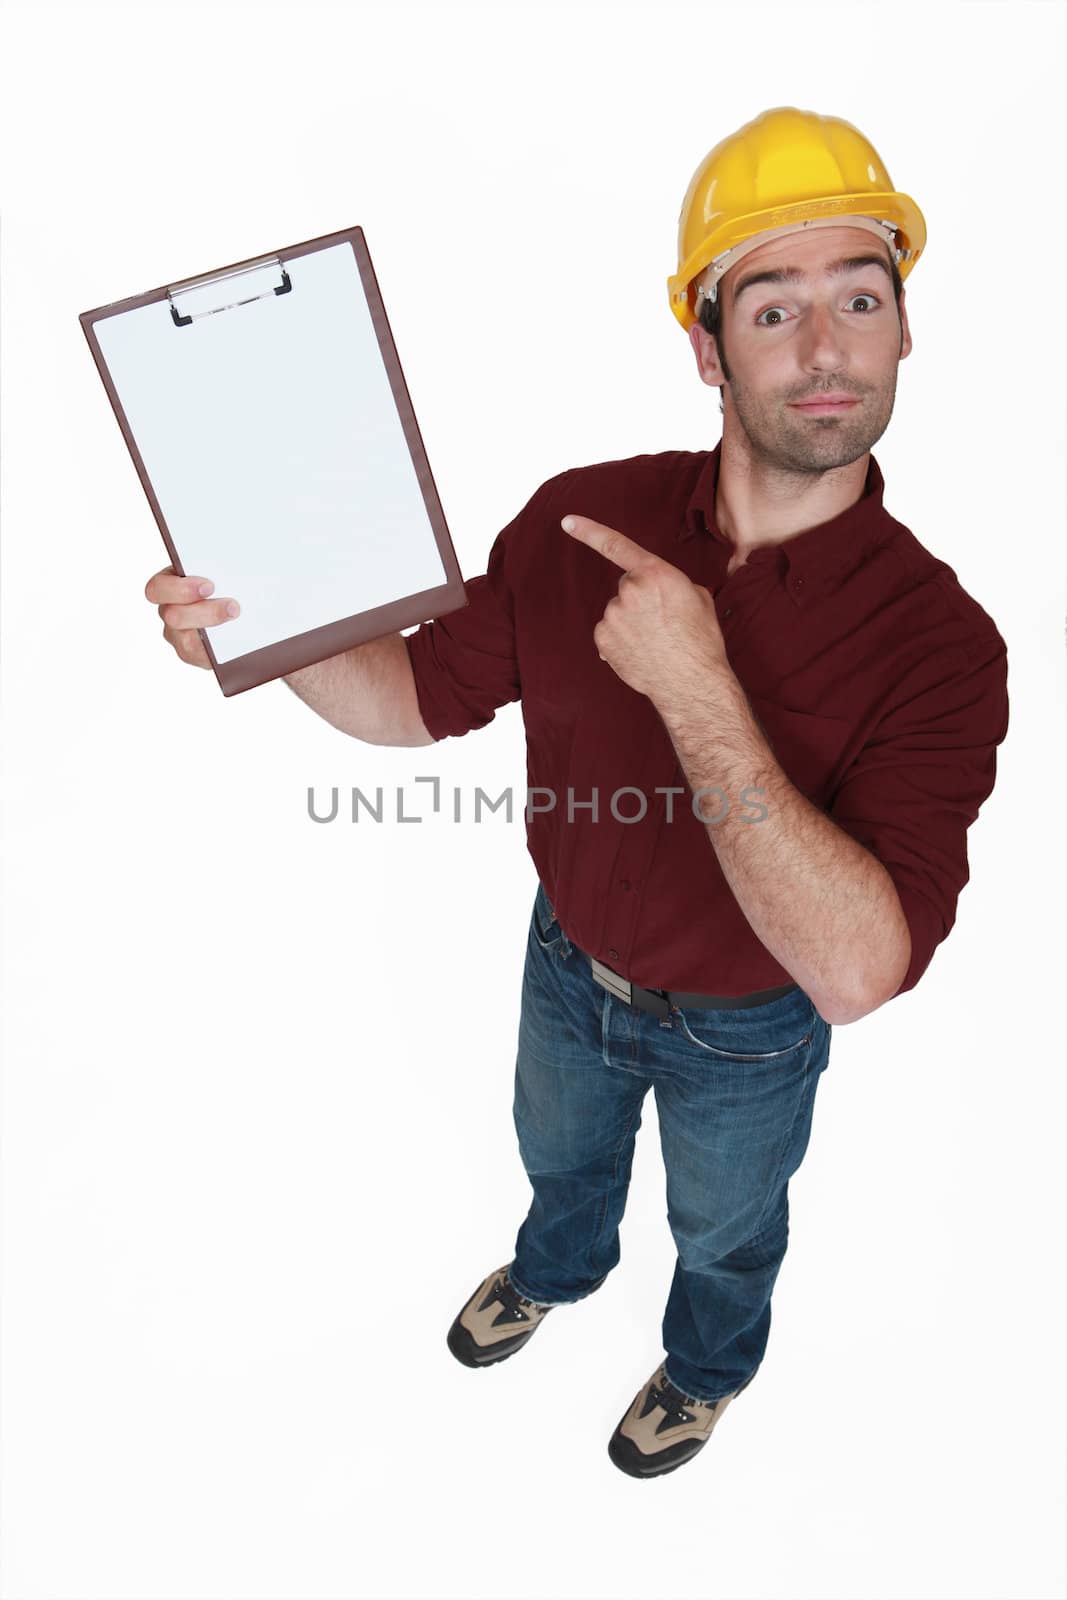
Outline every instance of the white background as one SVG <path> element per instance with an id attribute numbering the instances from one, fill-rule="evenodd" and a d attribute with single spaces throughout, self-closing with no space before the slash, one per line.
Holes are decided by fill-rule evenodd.
<path id="1" fill-rule="evenodd" d="M 1059 3 L 875 5 L 63 6 L 6 6 L 0 84 L 4 772 L 2 1477 L 3 1596 L 104 1600 L 592 1600 L 710 1596 L 741 1600 L 1046 1600 L 1064 1587 L 1064 1019 L 1063 1015 L 1064 13 Z M 596 1297 L 551 1319 L 521 1359 L 473 1374 L 447 1352 L 446 1327 L 484 1274 L 509 1257 L 530 1197 L 510 1118 L 519 988 L 534 876 L 521 825 L 524 731 L 515 705 L 480 734 L 415 751 L 348 741 L 277 683 L 231 699 L 170 651 L 143 585 L 167 556 L 77 321 L 80 310 L 357 223 L 365 232 L 464 576 L 482 573 L 492 539 L 545 478 L 575 464 L 716 443 L 722 419 L 666 298 L 683 192 L 707 149 L 762 110 L 787 103 L 859 125 L 928 219 L 928 249 L 906 285 L 914 352 L 901 364 L 895 418 L 877 446 L 888 506 L 992 614 L 1009 647 L 1011 722 L 995 790 L 974 828 L 957 925 L 916 990 L 835 1035 L 806 1161 L 790 1185 L 791 1231 L 764 1368 L 695 1463 L 650 1485 L 626 1478 L 608 1461 L 606 1439 L 655 1362 L 673 1259 L 652 1095 L 638 1144 L 619 1267 Z M 389 821 L 313 825 L 306 790 L 385 786 Z M 516 816 L 452 823 L 449 797 L 511 786 Z M 433 818 L 419 775 L 438 775 L 449 803 Z M 397 823 L 394 786 L 427 821 Z"/>

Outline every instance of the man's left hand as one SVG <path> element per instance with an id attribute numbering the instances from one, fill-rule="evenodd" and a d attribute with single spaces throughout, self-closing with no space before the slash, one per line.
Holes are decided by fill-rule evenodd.
<path id="1" fill-rule="evenodd" d="M 610 600 L 592 635 L 597 652 L 630 687 L 646 695 L 659 707 L 707 689 L 709 677 L 716 672 L 731 671 L 710 590 L 695 583 L 678 568 L 617 531 L 588 518 L 572 514 L 561 520 L 564 531 L 624 569 L 616 596 Z"/>

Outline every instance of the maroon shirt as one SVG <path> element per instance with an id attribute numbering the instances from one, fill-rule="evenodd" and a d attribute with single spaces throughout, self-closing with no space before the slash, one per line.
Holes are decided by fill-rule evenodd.
<path id="1" fill-rule="evenodd" d="M 913 954 L 897 994 L 914 987 L 954 923 L 958 896 L 969 876 L 965 836 L 996 781 L 996 750 L 1008 727 L 1007 648 L 990 616 L 959 584 L 956 574 L 882 507 L 883 475 L 872 455 L 863 496 L 842 513 L 775 546 L 757 549 L 727 577 L 733 546 L 714 522 L 721 443 L 711 452 L 672 451 L 574 468 L 546 481 L 493 543 L 486 574 L 465 584 L 469 604 L 406 635 L 422 720 L 436 740 L 486 726 L 500 705 L 521 698 L 527 738 L 527 847 L 563 930 L 575 944 L 641 986 L 736 996 L 790 982 L 792 977 L 757 938 L 732 894 L 664 725 L 648 697 L 631 689 L 596 652 L 592 632 L 617 589 L 622 569 L 560 529 L 561 516 L 572 511 L 616 529 L 675 565 L 713 594 L 729 661 L 784 772 L 801 792 L 882 862 L 895 884 L 911 934 Z M 762 798 L 709 793 L 700 802 L 709 821 L 725 804 L 753 818 Z"/>

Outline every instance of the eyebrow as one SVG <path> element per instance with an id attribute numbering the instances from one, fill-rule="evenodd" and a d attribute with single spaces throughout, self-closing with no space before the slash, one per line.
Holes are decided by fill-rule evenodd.
<path id="1" fill-rule="evenodd" d="M 741 278 L 734 290 L 733 301 L 734 306 L 746 289 L 760 283 L 781 283 L 798 284 L 806 281 L 806 275 L 797 267 L 784 267 L 756 272 Z M 827 277 L 837 277 L 870 266 L 879 266 L 892 283 L 892 275 L 886 258 L 881 255 L 870 253 L 844 257 L 827 264 L 823 275 Z"/>

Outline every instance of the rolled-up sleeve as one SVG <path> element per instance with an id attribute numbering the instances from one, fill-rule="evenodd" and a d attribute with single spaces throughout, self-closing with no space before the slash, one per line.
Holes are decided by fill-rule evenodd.
<path id="1" fill-rule="evenodd" d="M 404 636 L 413 673 L 419 710 L 428 732 L 437 740 L 482 728 L 493 720 L 497 708 L 520 698 L 521 689 L 516 646 L 513 577 L 513 547 L 538 516 L 551 480 L 537 489 L 514 519 L 497 535 L 490 552 L 486 573 L 465 583 L 467 606 L 421 624 L 416 631 Z"/>
<path id="2" fill-rule="evenodd" d="M 955 921 L 958 896 L 969 878 L 967 834 L 996 779 L 996 751 L 1008 728 L 1007 651 L 998 634 L 995 641 L 967 652 L 954 649 L 940 672 L 924 670 L 925 683 L 911 686 L 883 720 L 840 782 L 827 813 L 835 823 L 875 855 L 893 879 L 911 935 L 911 959 L 896 995 L 914 988 Z"/>

